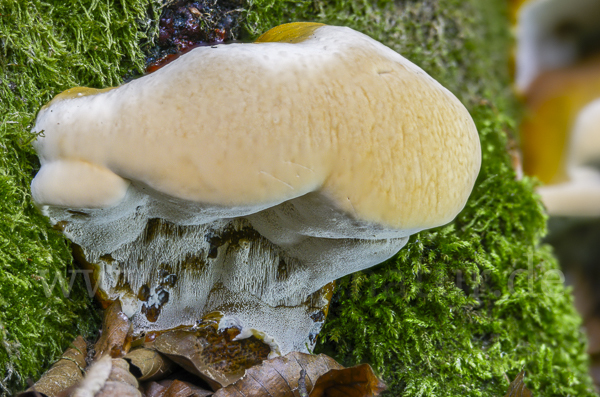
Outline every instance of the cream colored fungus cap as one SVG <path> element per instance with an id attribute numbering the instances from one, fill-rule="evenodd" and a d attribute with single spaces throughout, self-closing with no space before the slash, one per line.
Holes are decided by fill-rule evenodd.
<path id="1" fill-rule="evenodd" d="M 550 215 L 557 216 L 600 217 L 600 99 L 596 99 L 581 110 L 574 124 L 569 145 L 566 165 L 569 181 L 563 183 L 540 187 L 538 191 L 547 210 Z"/>
<path id="2" fill-rule="evenodd" d="M 235 215 L 251 214 L 314 191 L 353 218 L 392 229 L 417 230 L 449 223 L 464 206 L 480 169 L 481 155 L 477 131 L 467 110 L 449 91 L 401 55 L 365 35 L 348 28 L 311 24 L 287 24 L 268 32 L 255 43 L 222 45 L 197 48 L 153 73 L 110 90 L 74 89 L 59 95 L 40 111 L 33 132 L 42 133 L 34 144 L 43 166 L 31 185 L 34 199 L 38 204 L 75 208 L 105 208 L 115 206 L 123 199 L 130 184 L 153 195 L 226 208 L 235 208 Z"/>

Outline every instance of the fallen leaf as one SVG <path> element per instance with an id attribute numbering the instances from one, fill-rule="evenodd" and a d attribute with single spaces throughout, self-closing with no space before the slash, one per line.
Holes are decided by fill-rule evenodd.
<path id="1" fill-rule="evenodd" d="M 139 390 L 129 385 L 119 382 L 107 381 L 104 386 L 94 397 L 143 397 Z"/>
<path id="2" fill-rule="evenodd" d="M 118 358 L 124 356 L 129 350 L 131 343 L 131 333 L 132 327 L 128 317 L 122 311 L 120 302 L 117 300 L 110 305 L 105 311 L 103 321 L 101 336 L 95 345 L 95 352 L 94 360 L 99 360 L 103 355 L 107 354 L 114 358 Z"/>
<path id="3" fill-rule="evenodd" d="M 124 359 L 112 359 L 107 354 L 93 364 L 88 370 L 85 377 L 75 389 L 67 395 L 73 397 L 142 397 L 141 392 L 137 389 L 138 385 L 137 381 L 133 375 L 128 372 L 129 365 Z"/>
<path id="4" fill-rule="evenodd" d="M 200 377 L 206 381 L 213 390 L 217 390 L 234 382 L 243 376 L 245 370 L 260 363 L 267 358 L 270 352 L 270 347 L 253 336 L 242 340 L 233 340 L 240 331 L 228 329 L 221 332 L 210 325 L 194 331 L 186 330 L 176 330 L 167 332 L 157 336 L 154 342 L 150 346 L 166 356 L 189 372 Z"/>
<path id="5" fill-rule="evenodd" d="M 307 374 L 305 369 L 302 369 L 300 373 L 299 384 L 299 391 L 300 397 L 309 397 L 307 388 L 306 383 L 306 376 Z"/>
<path id="6" fill-rule="evenodd" d="M 138 382 L 136 378 L 129 370 L 130 367 L 128 362 L 123 359 L 112 359 L 112 367 L 111 372 L 108 378 L 108 381 L 112 381 L 124 383 L 132 386 L 137 389 L 139 386 Z"/>
<path id="7" fill-rule="evenodd" d="M 149 381 L 162 379 L 172 372 L 174 366 L 173 362 L 155 350 L 146 348 L 139 348 L 129 352 L 124 358 L 129 363 L 131 373 L 135 375 L 139 381 Z"/>
<path id="8" fill-rule="evenodd" d="M 264 361 L 262 364 L 246 370 L 245 376 L 236 382 L 216 392 L 213 397 L 236 397 L 259 396 L 286 397 L 300 397 L 300 389 L 304 387 L 310 393 L 320 377 L 333 369 L 344 369 L 341 365 L 331 358 L 323 354 L 313 355 L 296 352 L 292 352 L 285 356 Z M 306 371 L 306 376 L 300 381 L 302 371 Z M 300 386 L 303 381 L 304 385 Z"/>
<path id="9" fill-rule="evenodd" d="M 356 366 L 342 369 L 333 369 L 321 376 L 317 381 L 309 397 L 368 397 L 377 396 L 387 388 L 377 377 L 374 373 L 370 365 L 366 364 Z"/>
<path id="10" fill-rule="evenodd" d="M 186 382 L 175 380 L 171 384 L 165 392 L 164 397 L 203 397 L 212 396 L 214 392 L 205 390 Z"/>
<path id="11" fill-rule="evenodd" d="M 108 379 L 112 368 L 112 363 L 109 356 L 105 356 L 90 366 L 84 378 L 77 387 L 72 394 L 72 397 L 93 397 L 101 390 Z"/>
<path id="12" fill-rule="evenodd" d="M 158 382 L 152 382 L 146 385 L 145 390 L 145 397 L 205 397 L 212 396 L 214 392 L 203 389 L 185 381 L 177 380 L 165 380 Z"/>
<path id="13" fill-rule="evenodd" d="M 73 341 L 70 348 L 66 350 L 59 360 L 46 372 L 42 376 L 37 382 L 24 393 L 18 395 L 23 397 L 30 396 L 34 396 L 35 392 L 43 394 L 49 397 L 56 397 L 61 391 L 70 387 L 83 379 L 83 371 L 86 366 L 85 358 L 87 354 L 87 346 L 85 341 L 81 335 Z"/>
<path id="14" fill-rule="evenodd" d="M 505 396 L 506 397 L 532 397 L 532 392 L 525 387 L 524 382 L 525 372 L 523 369 L 517 376 L 514 381 L 510 384 L 509 389 Z"/>
<path id="15" fill-rule="evenodd" d="M 153 381 L 145 385 L 145 396 L 148 397 L 164 397 L 164 394 L 168 387 L 158 383 Z"/>

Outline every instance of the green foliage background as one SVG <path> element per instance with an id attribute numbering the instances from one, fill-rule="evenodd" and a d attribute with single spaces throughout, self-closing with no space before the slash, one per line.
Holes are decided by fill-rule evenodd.
<path id="1" fill-rule="evenodd" d="M 547 247 L 540 246 L 546 221 L 529 179 L 517 181 L 506 151 L 508 135 L 514 134 L 518 108 L 511 93 L 508 72 L 509 37 L 506 5 L 504 0 L 412 0 L 384 1 L 336 0 L 246 0 L 244 26 L 248 39 L 278 24 L 301 19 L 353 27 L 385 43 L 426 70 L 461 99 L 476 121 L 482 141 L 483 165 L 477 185 L 463 213 L 450 225 L 413 236 L 409 244 L 394 258 L 373 269 L 343 278 L 319 347 L 346 364 L 370 361 L 390 386 L 389 396 L 503 396 L 510 382 L 524 365 L 527 372 L 526 383 L 536 396 L 595 396 L 588 376 L 585 343 L 570 295 L 555 278 L 558 265 Z M 27 377 L 35 378 L 54 360 L 77 333 L 90 334 L 97 324 L 80 279 L 69 299 L 63 298 L 58 286 L 48 298 L 44 292 L 44 272 L 63 274 L 68 280 L 71 258 L 66 241 L 50 228 L 30 202 L 29 184 L 38 164 L 30 146 L 30 129 L 37 110 L 55 94 L 74 85 L 101 87 L 120 84 L 125 77 L 142 71 L 145 51 L 156 31 L 154 21 L 160 5 L 149 0 L 32 0 L 28 2 L 0 0 L 0 247 L 0 389 L 21 388 Z"/>

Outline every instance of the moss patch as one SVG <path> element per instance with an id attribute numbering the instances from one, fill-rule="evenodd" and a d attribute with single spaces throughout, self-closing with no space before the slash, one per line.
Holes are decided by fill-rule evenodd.
<path id="1" fill-rule="evenodd" d="M 526 383 L 536 396 L 595 396 L 587 370 L 584 338 L 579 329 L 580 319 L 573 307 L 571 296 L 558 280 L 558 265 L 547 247 L 539 244 L 546 231 L 546 220 L 538 200 L 533 193 L 534 182 L 528 178 L 517 182 L 506 148 L 509 134 L 514 133 L 518 108 L 510 91 L 508 54 L 510 45 L 506 4 L 499 0 L 435 0 L 384 2 L 377 3 L 343 0 L 291 3 L 273 0 L 254 0 L 247 21 L 248 32 L 255 34 L 277 24 L 294 20 L 306 20 L 353 27 L 383 42 L 420 66 L 460 98 L 474 117 L 480 134 L 483 152 L 483 166 L 475 189 L 465 209 L 451 225 L 416 235 L 397 256 L 376 268 L 347 277 L 340 282 L 337 299 L 321 337 L 324 343 L 319 347 L 347 364 L 371 362 L 387 381 L 394 396 L 503 396 L 512 380 L 524 365 L 527 372 Z"/>
<path id="2" fill-rule="evenodd" d="M 144 22 L 149 12 L 147 1 L 103 2 L 95 1 L 32 1 L 0 1 L 0 295 L 0 394 L 23 387 L 27 378 L 36 379 L 42 370 L 57 358 L 78 333 L 87 335 L 96 328 L 96 318 L 91 311 L 83 276 L 79 273 L 69 297 L 65 299 L 60 285 L 68 292 L 72 274 L 70 250 L 66 241 L 58 232 L 50 229 L 48 223 L 33 206 L 29 191 L 30 182 L 38 167 L 37 160 L 29 143 L 33 138 L 29 132 L 38 109 L 60 91 L 78 85 L 101 87 L 120 84 L 125 76 L 143 67 L 143 55 L 139 44 L 144 42 Z M 60 277 L 64 280 L 63 284 L 54 284 Z"/>

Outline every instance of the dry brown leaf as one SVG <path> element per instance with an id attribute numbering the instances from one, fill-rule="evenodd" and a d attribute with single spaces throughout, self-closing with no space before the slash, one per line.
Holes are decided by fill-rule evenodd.
<path id="1" fill-rule="evenodd" d="M 111 381 L 107 381 L 104 386 L 94 397 L 143 397 L 139 390 L 135 388 L 130 385 L 120 382 Z"/>
<path id="2" fill-rule="evenodd" d="M 102 388 L 108 379 L 112 368 L 112 362 L 109 356 L 105 356 L 97 361 L 89 367 L 84 378 L 72 393 L 72 397 L 86 397 L 95 396 Z"/>
<path id="3" fill-rule="evenodd" d="M 270 351 L 270 347 L 254 337 L 236 341 L 232 339 L 240 332 L 236 330 L 227 330 L 220 332 L 211 326 L 207 326 L 195 331 L 181 330 L 169 331 L 158 336 L 153 343 L 152 347 L 178 364 L 189 372 L 202 378 L 215 390 L 233 383 L 241 377 L 246 369 L 258 364 L 267 358 Z"/>
<path id="4" fill-rule="evenodd" d="M 111 372 L 109 376 L 108 381 L 114 381 L 128 384 L 132 386 L 137 389 L 139 386 L 138 382 L 135 376 L 129 372 L 129 363 L 123 359 L 113 359 Z"/>
<path id="5" fill-rule="evenodd" d="M 172 372 L 174 366 L 173 362 L 155 350 L 146 348 L 139 348 L 129 352 L 124 358 L 130 365 L 130 371 L 141 381 L 149 381 L 162 379 Z"/>
<path id="6" fill-rule="evenodd" d="M 307 388 L 306 383 L 306 378 L 307 372 L 303 368 L 300 373 L 299 382 L 298 380 L 299 386 L 299 393 L 300 397 L 309 397 Z"/>
<path id="7" fill-rule="evenodd" d="M 146 385 L 144 391 L 145 389 L 145 396 L 148 397 L 164 397 L 164 394 L 168 387 L 153 381 L 147 384 Z"/>
<path id="8" fill-rule="evenodd" d="M 102 332 L 101 336 L 95 345 L 95 352 L 94 361 L 107 354 L 114 358 L 123 357 L 129 350 L 131 343 L 131 332 L 132 328 L 131 323 L 126 315 L 122 311 L 120 302 L 117 300 L 110 305 L 105 311 L 103 321 Z"/>
<path id="9" fill-rule="evenodd" d="M 278 357 L 265 361 L 260 365 L 248 369 L 244 377 L 236 382 L 216 392 L 213 397 L 239 397 L 262 396 L 285 397 L 300 397 L 300 375 L 302 371 L 306 371 L 306 375 L 303 379 L 307 391 L 311 391 L 320 377 L 333 369 L 344 369 L 341 365 L 331 358 L 323 354 L 313 355 L 296 352 L 292 352 L 283 357 Z"/>
<path id="10" fill-rule="evenodd" d="M 510 384 L 509 389 L 505 396 L 506 397 L 533 397 L 532 392 L 525 387 L 524 382 L 525 372 L 523 369 L 517 376 L 514 381 Z"/>
<path id="11" fill-rule="evenodd" d="M 145 390 L 145 397 L 205 397 L 212 396 L 214 392 L 200 388 L 190 383 L 179 380 L 164 380 L 160 382 L 152 382 L 146 385 Z"/>
<path id="12" fill-rule="evenodd" d="M 86 343 L 81 335 L 73 341 L 72 345 L 52 367 L 30 388 L 21 396 L 34 395 L 27 392 L 36 392 L 41 393 L 49 397 L 55 397 L 63 390 L 68 388 L 80 381 L 83 377 L 83 370 L 86 366 L 85 358 L 87 354 L 87 348 Z"/>
<path id="13" fill-rule="evenodd" d="M 377 396 L 387 388 L 377 377 L 374 373 L 370 365 L 366 364 L 356 366 L 342 369 L 333 369 L 322 375 L 317 381 L 309 397 L 368 397 Z"/>
<path id="14" fill-rule="evenodd" d="M 202 389 L 185 381 L 174 380 L 165 392 L 164 397 L 203 397 L 212 396 L 213 392 Z"/>
<path id="15" fill-rule="evenodd" d="M 112 359 L 107 354 L 90 366 L 85 377 L 75 389 L 67 395 L 74 397 L 143 397 L 138 388 L 137 379 L 127 371 L 129 365 L 124 359 Z"/>

